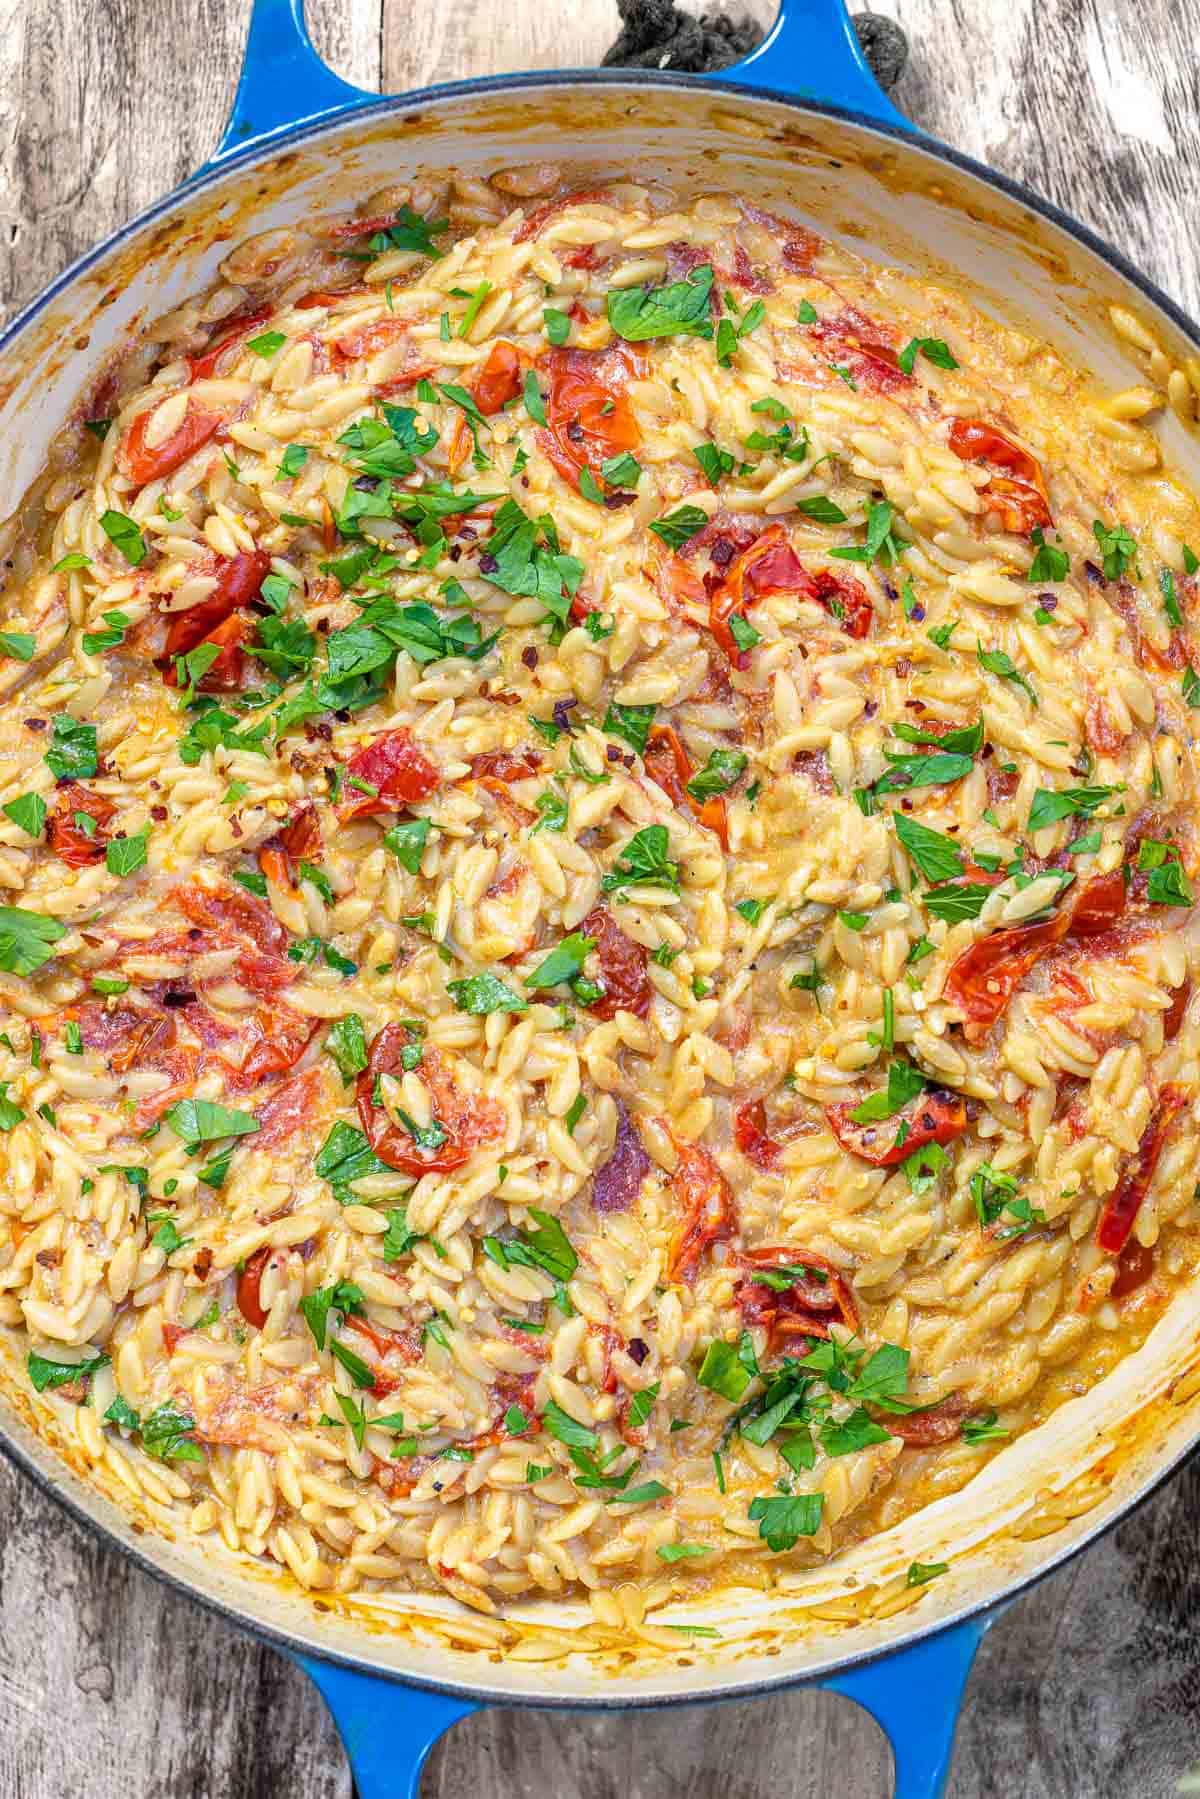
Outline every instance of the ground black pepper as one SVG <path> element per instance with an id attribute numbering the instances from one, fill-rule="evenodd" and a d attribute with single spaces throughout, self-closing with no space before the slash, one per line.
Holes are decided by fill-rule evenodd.
<path id="1" fill-rule="evenodd" d="M 681 11 L 672 0 L 616 0 L 623 29 L 603 59 L 604 66 L 664 68 L 688 72 L 719 71 L 743 57 L 761 42 L 765 31 L 753 20 L 709 13 L 697 17 Z M 855 16 L 852 21 L 864 55 L 880 85 L 887 91 L 898 81 L 907 62 L 908 46 L 904 33 L 894 20 L 867 12 Z"/>

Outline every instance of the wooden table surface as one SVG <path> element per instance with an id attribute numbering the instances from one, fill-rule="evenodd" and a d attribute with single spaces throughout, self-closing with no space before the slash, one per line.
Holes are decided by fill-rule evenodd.
<path id="1" fill-rule="evenodd" d="M 0 1799 L 348 1799 L 352 1785 L 339 1743 L 314 1689 L 288 1661 L 202 1614 L 100 1546 L 5 1466 L 0 1466 Z M 1117 244 L 1194 314 L 1200 316 L 1200 274 L 1191 234 L 1200 209 L 1200 108 L 1195 57 L 1200 0 L 874 0 L 909 31 L 912 61 L 894 97 L 903 110 L 939 136 L 1041 190 Z M 989 1633 L 970 1681 L 950 1785 L 951 1799 L 1159 1799 L 1200 1754 L 1200 1555 L 1195 1546 L 1200 1470 L 1186 1471 L 1103 1543 L 1014 1605 Z M 214 147 L 232 92 L 248 15 L 244 0 L 0 0 L 0 319 L 33 295 L 73 257 L 194 170 Z M 465 1721 L 431 1755 L 423 1798 L 677 1799 L 716 1793 L 727 1799 L 881 1799 L 890 1792 L 890 1756 L 874 1723 L 846 1701 L 802 1692 L 731 1706 L 609 1718 L 497 1712 Z M 596 62 L 617 31 L 610 0 L 308 0 L 313 38 L 342 75 L 392 92 L 453 76 Z M 746 0 L 756 17 L 770 18 L 775 0 Z"/>

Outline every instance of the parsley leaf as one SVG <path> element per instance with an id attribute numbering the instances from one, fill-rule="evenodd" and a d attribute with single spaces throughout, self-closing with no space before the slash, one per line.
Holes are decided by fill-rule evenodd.
<path id="1" fill-rule="evenodd" d="M 925 1078 L 908 1062 L 896 1059 L 889 1065 L 887 1087 L 874 1093 L 852 1110 L 849 1116 L 854 1123 L 866 1125 L 890 1119 L 924 1091 L 926 1084 Z"/>
<path id="2" fill-rule="evenodd" d="M 1193 891 L 1180 862 L 1173 857 L 1150 870 L 1147 887 L 1147 897 L 1150 903 L 1168 906 L 1191 906 L 1194 902 Z"/>
<path id="3" fill-rule="evenodd" d="M 548 520 L 533 521 L 512 500 L 506 500 L 495 513 L 493 535 L 484 546 L 478 570 L 488 582 L 513 595 L 539 598 L 546 607 L 555 642 L 565 633 L 571 603 L 584 574 L 584 563 L 559 551 L 557 536 Z"/>
<path id="4" fill-rule="evenodd" d="M 47 810 L 46 802 L 38 793 L 30 792 L 4 804 L 3 811 L 8 818 L 31 837 L 39 837 L 44 826 Z"/>
<path id="5" fill-rule="evenodd" d="M 528 1010 L 528 1003 L 490 972 L 484 972 L 463 979 L 447 982 L 447 989 L 459 1009 L 473 1016 L 486 1016 L 496 1012 L 520 1013 Z"/>
<path id="6" fill-rule="evenodd" d="M 961 854 L 955 842 L 946 835 L 922 824 L 917 820 L 900 811 L 892 814 L 897 837 L 926 880 L 932 883 L 948 881 L 962 875 L 964 866 Z"/>
<path id="7" fill-rule="evenodd" d="M 906 1582 L 908 1587 L 918 1587 L 929 1582 L 948 1571 L 949 1563 L 923 1564 L 915 1561 L 908 1568 Z"/>
<path id="8" fill-rule="evenodd" d="M 892 733 L 904 741 L 919 745 L 936 747 L 943 751 L 959 754 L 974 755 L 982 748 L 984 731 L 983 722 L 981 718 L 974 725 L 955 728 L 941 734 L 923 730 L 904 721 L 899 721 L 891 726 Z"/>
<path id="9" fill-rule="evenodd" d="M 699 507 L 685 504 L 670 514 L 651 522 L 649 528 L 671 549 L 678 550 L 700 531 L 708 522 L 708 514 Z"/>
<path id="10" fill-rule="evenodd" d="M 719 749 L 711 752 L 704 767 L 690 778 L 687 784 L 687 792 L 695 800 L 702 802 L 708 798 L 728 791 L 742 775 L 748 763 L 748 757 L 743 751 Z"/>
<path id="11" fill-rule="evenodd" d="M 58 714 L 53 718 L 51 745 L 44 757 L 46 764 L 58 780 L 86 779 L 96 774 L 98 769 L 97 730 L 95 725 L 84 723 L 66 714 Z"/>
<path id="12" fill-rule="evenodd" d="M 569 315 L 555 308 L 545 307 L 543 311 L 543 320 L 547 338 L 552 345 L 559 346 L 565 344 L 569 335 L 571 322 Z"/>
<path id="13" fill-rule="evenodd" d="M 134 520 L 116 510 L 108 509 L 101 515 L 100 524 L 109 540 L 131 566 L 139 566 L 146 556 L 146 546 L 142 532 Z"/>
<path id="14" fill-rule="evenodd" d="M 812 1536 L 820 1528 L 824 1495 L 818 1492 L 784 1497 L 758 1497 L 751 1502 L 748 1514 L 751 1520 L 759 1522 L 759 1533 L 774 1553 L 792 1549 L 801 1536 Z"/>
<path id="15" fill-rule="evenodd" d="M 1105 527 L 1100 520 L 1094 520 L 1092 529 L 1103 559 L 1103 571 L 1107 581 L 1116 582 L 1122 579 L 1131 563 L 1135 561 L 1138 551 L 1137 541 L 1122 527 Z"/>
<path id="16" fill-rule="evenodd" d="M 709 1343 L 697 1374 L 697 1380 L 700 1385 L 715 1392 L 732 1403 L 736 1403 L 742 1398 L 753 1376 L 740 1358 L 737 1347 L 717 1338 Z"/>
<path id="17" fill-rule="evenodd" d="M 597 1433 L 589 1427 L 579 1423 L 554 1401 L 550 1399 L 544 1409 L 542 1417 L 543 1427 L 549 1435 L 569 1448 L 576 1448 L 594 1451 L 599 1448 L 599 1438 Z"/>
<path id="18" fill-rule="evenodd" d="M 957 884 L 933 888 L 922 895 L 922 903 L 933 916 L 947 923 L 953 923 L 978 917 L 993 890 L 991 886 L 980 883 L 961 882 Z"/>
<path id="19" fill-rule="evenodd" d="M 669 841 L 667 826 L 655 823 L 640 830 L 631 837 L 619 853 L 613 869 L 604 875 L 601 884 L 603 892 L 613 892 L 632 885 L 662 886 L 674 893 L 679 893 L 679 865 L 668 857 Z"/>
<path id="20" fill-rule="evenodd" d="M 625 706 L 610 702 L 602 727 L 608 734 L 621 738 L 640 754 L 644 754 L 650 729 L 657 709 L 656 705 Z"/>
<path id="21" fill-rule="evenodd" d="M 1069 558 L 1064 551 L 1045 542 L 1043 530 L 1039 526 L 1031 533 L 1031 539 L 1037 549 L 1026 578 L 1034 583 L 1059 583 L 1066 580 L 1069 573 Z"/>
<path id="22" fill-rule="evenodd" d="M 57 919 L 21 908 L 0 906 L 0 970 L 24 976 L 31 975 L 51 958 L 54 945 L 67 933 L 67 927 Z"/>
<path id="23" fill-rule="evenodd" d="M 327 1031 L 323 1047 L 334 1061 L 346 1083 L 368 1067 L 368 1062 L 363 1021 L 360 1015 L 352 1013 L 335 1020 Z"/>
<path id="24" fill-rule="evenodd" d="M 259 1121 L 250 1113 L 225 1107 L 212 1101 L 203 1099 L 182 1099 L 163 1112 L 163 1120 L 183 1142 L 189 1153 L 194 1153 L 203 1145 L 229 1137 L 238 1137 L 255 1133 L 260 1129 Z"/>
<path id="25" fill-rule="evenodd" d="M 1037 710 L 1039 702 L 1035 691 L 1028 679 L 1018 669 L 1006 652 L 999 650 L 985 650 L 977 644 L 977 658 L 980 666 L 989 672 L 1021 688 L 1029 699 L 1032 706 Z"/>
<path id="26" fill-rule="evenodd" d="M 140 833 L 125 837 L 116 837 L 106 844 L 105 856 L 107 871 L 119 877 L 123 877 L 135 872 L 147 863 L 148 829 Z"/>
<path id="27" fill-rule="evenodd" d="M 299 1306 L 318 1349 L 325 1349 L 331 1314 L 338 1313 L 344 1318 L 349 1313 L 361 1314 L 364 1310 L 363 1294 L 355 1284 L 343 1281 L 314 1291 L 300 1300 Z"/>
<path id="28" fill-rule="evenodd" d="M 1070 815 L 1090 817 L 1103 803 L 1119 790 L 1113 787 L 1092 786 L 1057 791 L 1038 789 L 1033 796 L 1027 826 L 1030 832 L 1035 832 Z"/>
<path id="29" fill-rule="evenodd" d="M 706 264 L 690 271 L 683 280 L 656 288 L 640 286 L 610 291 L 606 298 L 606 316 L 615 333 L 626 341 L 638 342 L 680 334 L 711 338 L 713 334 L 709 303 L 714 276 L 712 267 Z"/>
<path id="30" fill-rule="evenodd" d="M 364 1132 L 339 1119 L 332 1126 L 314 1162 L 315 1173 L 330 1183 L 335 1197 L 341 1205 L 353 1203 L 354 1197 L 349 1184 L 370 1174 L 390 1172 L 387 1164 L 375 1155 Z"/>
<path id="31" fill-rule="evenodd" d="M 431 821 L 425 817 L 399 821 L 384 834 L 384 844 L 397 858 L 406 871 L 414 875 L 419 874 L 421 861 L 431 827 Z"/>
<path id="32" fill-rule="evenodd" d="M 899 354 L 898 363 L 903 372 L 909 375 L 913 373 L 916 358 L 919 353 L 936 366 L 948 370 L 956 369 L 959 365 L 945 342 L 939 339 L 913 337 Z"/>
<path id="33" fill-rule="evenodd" d="M 141 1438 L 143 1450 L 154 1458 L 166 1461 L 184 1461 L 203 1462 L 203 1452 L 190 1436 L 196 1427 L 193 1417 L 170 1401 L 165 1401 L 144 1417 L 141 1423 Z"/>
<path id="34" fill-rule="evenodd" d="M 39 1393 L 59 1387 L 96 1372 L 108 1363 L 110 1358 L 106 1352 L 76 1362 L 56 1360 L 30 1351 L 27 1358 L 27 1370 L 32 1386 Z"/>
<path id="35" fill-rule="evenodd" d="M 596 939 L 575 931 L 563 939 L 524 981 L 525 987 L 535 991 L 551 988 L 562 983 L 573 980 L 581 973 L 585 959 L 596 948 Z"/>

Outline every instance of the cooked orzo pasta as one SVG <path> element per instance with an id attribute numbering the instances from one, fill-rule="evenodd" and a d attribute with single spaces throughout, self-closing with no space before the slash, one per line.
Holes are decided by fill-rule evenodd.
<path id="1" fill-rule="evenodd" d="M 0 1320 L 20 1332 L 35 1416 L 154 1516 L 275 1561 L 311 1590 L 436 1585 L 482 1610 L 527 1593 L 769 1578 L 914 1512 L 1130 1349 L 1193 1270 L 1196 1248 L 1195 778 L 1197 512 L 1131 407 L 947 288 L 861 262 L 798 226 L 720 194 L 689 203 L 632 183 L 569 194 L 546 168 L 380 194 L 357 216 L 241 246 L 216 289 L 149 328 L 92 394 L 8 533 L 0 848 Z"/>

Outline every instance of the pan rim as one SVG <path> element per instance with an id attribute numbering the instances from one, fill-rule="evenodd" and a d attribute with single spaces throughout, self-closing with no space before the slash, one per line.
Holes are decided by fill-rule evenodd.
<path id="1" fill-rule="evenodd" d="M 264 160 L 358 123 L 368 124 L 398 112 L 486 96 L 579 87 L 689 90 L 699 95 L 722 93 L 855 127 L 944 163 L 1034 213 L 1102 262 L 1162 314 L 1194 346 L 1200 350 L 1200 325 L 1121 251 L 1048 198 L 924 132 L 804 95 L 790 96 L 752 82 L 655 70 L 585 69 L 491 76 L 436 85 L 341 107 L 271 133 L 205 166 L 78 257 L 0 329 L 0 354 L 10 347 L 38 317 L 104 258 L 183 203 Z M 892 1641 L 737 1683 L 715 1677 L 712 1684 L 678 1692 L 629 1693 L 614 1676 L 611 1692 L 535 1695 L 390 1667 L 366 1656 L 309 1641 L 203 1589 L 106 1523 L 22 1447 L 0 1420 L 0 1454 L 79 1524 L 170 1590 L 252 1637 L 301 1660 L 309 1658 L 408 1689 L 447 1696 L 472 1706 L 601 1711 L 641 1710 L 758 1697 L 797 1686 L 827 1683 L 840 1674 L 874 1664 L 976 1619 L 984 1621 L 1078 1556 L 1144 1505 L 1200 1450 L 1200 1426 L 1163 1466 L 1154 1468 L 1110 1514 L 1095 1522 L 1029 1572 L 1018 1573 L 982 1598 L 968 1599 L 952 1611 L 899 1634 Z"/>
<path id="2" fill-rule="evenodd" d="M 277 130 L 214 163 L 208 163 L 73 261 L 0 329 L 0 352 L 4 351 L 49 305 L 105 256 L 180 204 L 261 160 L 341 129 L 349 123 L 370 122 L 398 111 L 489 95 L 557 88 L 665 88 L 703 94 L 722 92 L 851 125 L 947 164 L 1024 206 L 1095 256 L 1149 300 L 1195 347 L 1200 348 L 1200 324 L 1114 245 L 1049 198 L 913 126 L 906 128 L 848 108 L 804 96 L 792 97 L 752 83 L 659 70 L 584 69 L 492 76 L 441 84 L 334 109 L 299 124 Z"/>

